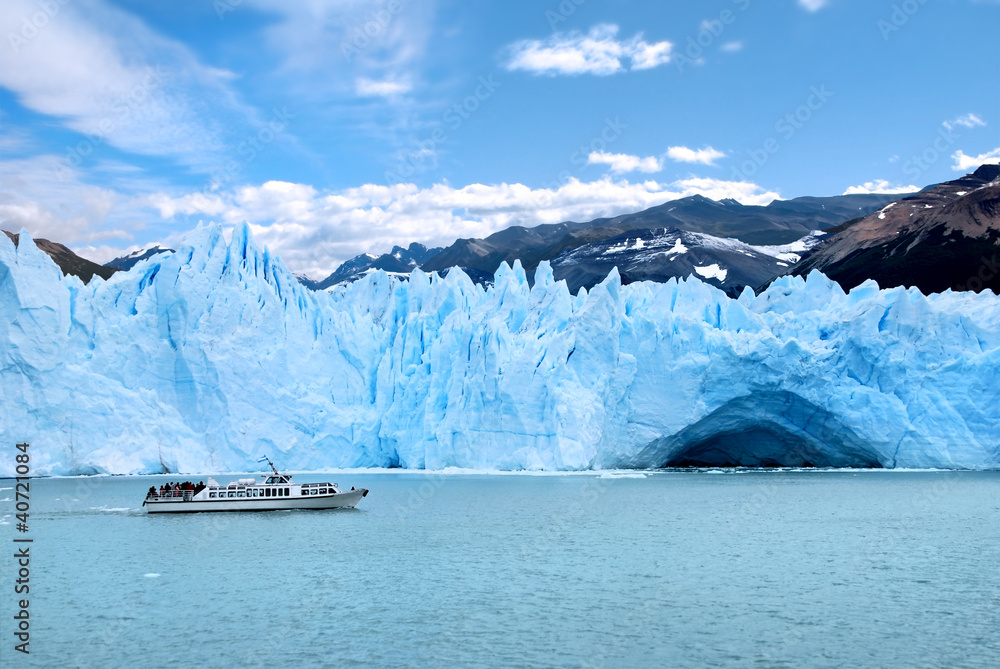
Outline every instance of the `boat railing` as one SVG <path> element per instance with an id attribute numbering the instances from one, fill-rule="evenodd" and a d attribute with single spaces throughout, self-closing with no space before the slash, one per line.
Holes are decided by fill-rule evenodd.
<path id="1" fill-rule="evenodd" d="M 191 501 L 196 494 L 194 490 L 182 490 L 180 491 L 172 491 L 162 494 L 158 493 L 152 494 L 148 494 L 147 500 L 160 501 Z"/>

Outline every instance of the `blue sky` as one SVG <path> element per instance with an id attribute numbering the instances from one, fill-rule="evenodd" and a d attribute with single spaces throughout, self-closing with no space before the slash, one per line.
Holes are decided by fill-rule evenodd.
<path id="1" fill-rule="evenodd" d="M 201 220 L 231 226 L 242 220 L 295 271 L 321 277 L 358 252 L 385 252 L 395 243 L 446 244 L 459 237 L 482 236 L 513 224 L 531 225 L 630 212 L 693 193 L 763 205 L 775 198 L 871 191 L 900 191 L 954 178 L 980 164 L 1000 160 L 1000 82 L 995 65 L 1000 3 L 994 0 L 717 0 L 699 3 L 616 0 L 509 1 L 359 0 L 182 0 L 156 3 L 133 0 L 5 0 L 0 18 L 0 225 L 65 243 L 98 261 L 156 242 L 174 244 Z"/>

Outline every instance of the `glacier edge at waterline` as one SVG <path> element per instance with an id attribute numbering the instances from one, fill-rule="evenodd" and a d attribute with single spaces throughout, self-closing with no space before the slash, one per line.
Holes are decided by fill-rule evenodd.
<path id="1" fill-rule="evenodd" d="M 61 272 L 22 230 L 18 247 L 0 234 L 0 390 L 2 443 L 30 442 L 32 474 L 216 472 L 250 470 L 263 452 L 287 470 L 367 467 L 569 470 L 663 466 L 669 464 L 762 464 L 928 468 L 998 468 L 1000 458 L 1000 299 L 990 293 L 947 293 L 929 296 L 905 289 L 880 290 L 870 281 L 847 294 L 821 274 L 780 279 L 758 297 L 748 290 L 735 300 L 696 279 L 622 286 L 616 271 L 592 290 L 572 295 L 543 262 L 530 287 L 519 264 L 499 268 L 493 287 L 485 290 L 456 270 L 441 278 L 416 270 L 405 283 L 379 272 L 327 294 L 308 291 L 268 249 L 259 249 L 244 223 L 226 244 L 220 226 L 199 226 L 176 251 L 140 262 L 132 270 L 86 284 Z M 14 475 L 13 455 L 0 460 L 0 475 Z"/>

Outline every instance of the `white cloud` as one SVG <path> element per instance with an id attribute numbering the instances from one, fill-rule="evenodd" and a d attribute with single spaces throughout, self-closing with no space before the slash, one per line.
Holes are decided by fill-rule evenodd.
<path id="1" fill-rule="evenodd" d="M 648 173 L 654 173 L 662 170 L 662 161 L 655 157 L 642 157 L 625 154 L 613 154 L 605 152 L 591 152 L 588 157 L 588 164 L 608 164 L 612 172 L 618 174 L 637 171 Z"/>
<path id="2" fill-rule="evenodd" d="M 640 40 L 638 36 L 631 41 L 631 45 L 626 44 L 626 51 L 632 61 L 632 70 L 640 70 L 651 69 L 669 62 L 671 57 L 672 44 L 666 41 L 650 44 Z"/>
<path id="3" fill-rule="evenodd" d="M 411 85 L 407 83 L 395 81 L 377 81 L 363 77 L 356 80 L 356 92 L 359 96 L 366 97 L 392 97 L 406 93 L 411 90 Z"/>
<path id="4" fill-rule="evenodd" d="M 707 147 L 702 149 L 693 149 L 682 146 L 674 146 L 668 148 L 667 153 L 668 157 L 677 162 L 692 163 L 708 165 L 715 165 L 715 161 L 726 156 L 726 154 L 711 147 Z"/>
<path id="5" fill-rule="evenodd" d="M 744 47 L 744 42 L 740 41 L 732 41 L 723 44 L 720 48 L 726 52 L 733 53 L 741 51 Z"/>
<path id="6" fill-rule="evenodd" d="M 267 27 L 268 41 L 275 50 L 284 54 L 283 67 L 292 70 L 328 73 L 330 69 L 344 65 L 382 71 L 405 70 L 424 54 L 433 31 L 435 8 L 432 3 L 388 3 L 375 0 L 310 0 L 306 2 L 289 2 L 285 0 L 245 0 L 245 4 L 278 18 Z"/>
<path id="7" fill-rule="evenodd" d="M 85 243 L 110 236 L 123 237 L 125 232 L 108 233 L 113 228 L 105 227 L 117 207 L 121 207 L 130 196 L 115 190 L 84 183 L 78 171 L 66 167 L 58 156 L 43 156 L 29 159 L 5 159 L 0 162 L 0 228 L 15 232 L 26 227 L 34 237 L 46 238 L 66 244 Z"/>
<path id="8" fill-rule="evenodd" d="M 435 35 L 437 8 L 435 2 L 386 2 L 382 0 L 309 0 L 305 2 L 289 2 L 285 0 L 243 0 L 237 11 L 250 7 L 272 17 L 264 31 L 266 43 L 286 91 L 284 95 L 302 105 L 312 104 L 328 106 L 331 97 L 345 97 L 358 93 L 357 79 L 362 78 L 377 82 L 420 82 L 420 70 Z M 394 119 L 372 119 L 369 110 L 362 109 L 360 118 L 351 115 L 352 106 L 334 109 L 348 118 L 341 121 L 359 127 L 366 133 L 391 136 L 402 129 L 410 127 L 418 111 L 405 99 L 393 107 Z"/>
<path id="9" fill-rule="evenodd" d="M 967 172 L 972 171 L 984 164 L 994 164 L 1000 162 L 1000 147 L 976 156 L 971 156 L 967 155 L 961 150 L 956 151 L 952 156 L 954 162 L 952 169 L 956 171 L 962 171 Z"/>
<path id="10" fill-rule="evenodd" d="M 829 0 L 798 0 L 798 4 L 810 12 L 816 12 L 823 8 L 827 5 Z"/>
<path id="11" fill-rule="evenodd" d="M 558 32 L 544 40 L 524 40 L 516 42 L 509 47 L 509 58 L 506 66 L 508 70 L 522 70 L 537 74 L 559 75 L 591 74 L 605 76 L 629 70 L 643 70 L 653 68 L 670 62 L 673 45 L 666 41 L 651 43 L 644 41 L 641 32 L 627 41 L 617 41 L 618 26 L 611 24 L 601 24 L 594 27 L 586 34 L 574 31 L 565 33 Z"/>
<path id="12" fill-rule="evenodd" d="M 6 36 L 0 54 L 0 85 L 14 92 L 20 104 L 36 112 L 56 118 L 68 128 L 124 150 L 140 154 L 170 157 L 197 168 L 211 169 L 228 136 L 254 119 L 254 111 L 238 102 L 227 85 L 232 74 L 202 65 L 186 46 L 152 32 L 141 20 L 97 0 L 83 3 L 52 3 L 59 11 L 27 39 L 10 41 L 10 35 L 21 36 L 24 17 L 40 13 L 38 3 L 30 0 L 6 0 L 0 4 L 0 34 Z"/>
<path id="13" fill-rule="evenodd" d="M 987 125 L 983 120 L 973 113 L 969 113 L 951 120 L 943 122 L 943 125 L 950 130 L 957 126 L 961 126 L 966 128 L 983 127 Z"/>
<path id="14" fill-rule="evenodd" d="M 912 185 L 892 185 L 887 180 L 877 179 L 878 180 L 866 182 L 860 185 L 850 187 L 844 191 L 843 195 L 862 194 L 894 194 L 913 193 L 919 191 L 919 187 Z"/>

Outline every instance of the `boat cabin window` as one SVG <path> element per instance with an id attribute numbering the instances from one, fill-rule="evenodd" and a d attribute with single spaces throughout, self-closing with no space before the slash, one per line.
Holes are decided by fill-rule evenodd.
<path id="1" fill-rule="evenodd" d="M 320 489 L 319 490 L 319 494 L 326 494 L 328 489 L 322 488 Z"/>
<path id="2" fill-rule="evenodd" d="M 236 496 L 236 494 L 233 490 L 228 493 L 228 497 L 232 498 Z"/>
<path id="3" fill-rule="evenodd" d="M 216 493 L 214 492 L 210 492 L 209 495 L 210 498 L 216 498 Z"/>

